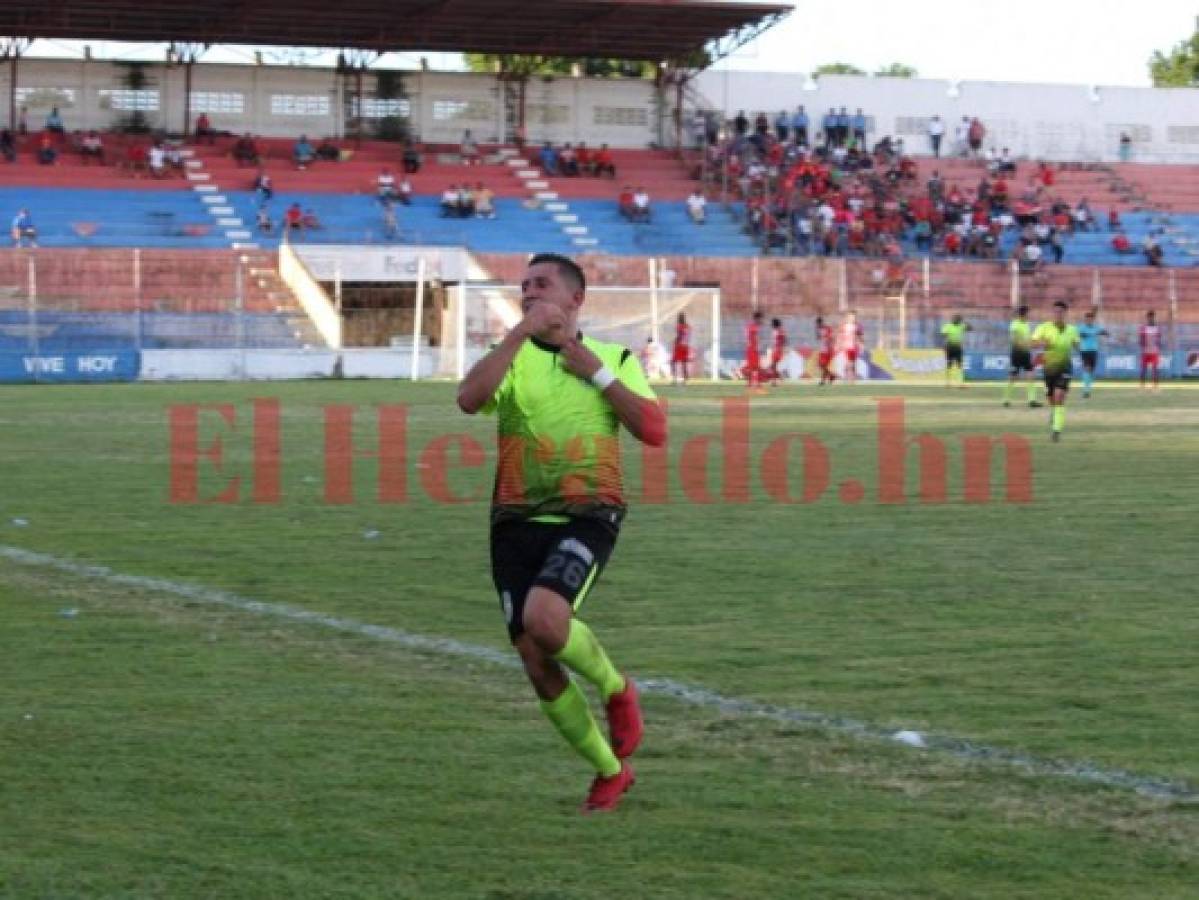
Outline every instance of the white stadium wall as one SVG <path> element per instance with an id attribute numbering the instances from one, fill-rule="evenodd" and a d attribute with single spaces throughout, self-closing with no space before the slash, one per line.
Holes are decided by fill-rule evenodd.
<path id="1" fill-rule="evenodd" d="M 802 103 L 816 121 L 830 107 L 862 108 L 871 119 L 870 138 L 901 137 L 912 152 L 927 153 L 926 122 L 938 113 L 947 126 L 946 146 L 952 142 L 953 126 L 963 115 L 980 117 L 988 128 L 987 145 L 1008 146 L 1017 157 L 1092 161 L 1117 159 L 1119 135 L 1126 131 L 1133 139 L 1133 160 L 1156 162 L 1199 162 L 1199 90 L 1105 87 L 833 76 L 812 81 L 803 74 L 708 71 L 698 75 L 688 100 L 733 116 L 742 108 L 751 115 L 761 108 L 771 116 Z M 353 92 L 353 79 L 326 68 L 199 64 L 194 67 L 192 90 L 208 100 L 192 105 L 192 118 L 205 108 L 217 129 L 273 137 L 344 137 L 344 105 Z M 124 67 L 101 61 L 22 59 L 18 67 L 18 104 L 27 106 L 30 128 L 40 127 L 51 107 L 58 104 L 68 130 L 112 127 L 122 111 L 113 107 L 140 102 L 152 126 L 177 133 L 183 126 L 184 68 L 150 63 L 145 95 L 122 94 Z M 654 84 L 643 79 L 534 78 L 527 84 L 527 139 L 633 148 L 673 139 L 669 108 L 662 123 Z M 505 134 L 505 86 L 488 74 L 412 71 L 402 73 L 410 128 L 422 142 L 457 143 L 468 127 L 481 142 L 498 142 Z M 8 97 L 12 69 L 0 65 L 0 97 Z M 369 99 L 374 78 L 367 74 L 364 96 Z"/>
<path id="2" fill-rule="evenodd" d="M 825 75 L 813 82 L 804 75 L 710 70 L 700 74 L 695 85 L 707 105 L 732 117 L 741 109 L 751 116 L 761 109 L 772 119 L 784 107 L 790 112 L 802 103 L 816 125 L 829 107 L 848 107 L 851 114 L 860 106 L 873 123 L 868 138 L 873 141 L 887 135 L 903 138 L 910 152 L 928 153 L 926 126 L 932 115 L 940 115 L 946 126 L 944 149 L 952 144 L 954 125 L 964 116 L 978 116 L 988 128 L 986 145 L 1007 146 L 1016 157 L 1084 161 L 1117 160 L 1120 134 L 1126 131 L 1133 140 L 1133 160 L 1145 162 L 1199 162 L 1199 90 L 931 80 Z"/>
<path id="3" fill-rule="evenodd" d="M 295 68 L 200 63 L 193 68 L 192 93 L 204 95 L 207 102 L 192 103 L 191 118 L 206 110 L 217 130 L 271 137 L 342 137 L 345 133 L 343 110 L 354 95 L 354 79 L 325 68 Z M 179 133 L 184 125 L 184 68 L 148 63 L 146 89 L 134 97 L 122 83 L 128 69 L 111 63 L 23 58 L 17 68 L 18 106 L 27 106 L 29 129 L 40 128 L 51 108 L 58 105 L 68 130 L 107 129 L 136 104 L 153 127 Z M 642 79 L 535 78 L 527 84 L 526 127 L 529 141 L 583 142 L 641 149 L 656 139 L 658 131 L 654 85 Z M 410 130 L 425 143 L 459 143 L 466 128 L 482 143 L 499 142 L 505 133 L 505 88 L 493 75 L 412 71 L 402 73 Z M 0 65 L 0 97 L 8 98 L 12 68 Z M 364 77 L 364 99 L 372 100 L 373 76 Z"/>

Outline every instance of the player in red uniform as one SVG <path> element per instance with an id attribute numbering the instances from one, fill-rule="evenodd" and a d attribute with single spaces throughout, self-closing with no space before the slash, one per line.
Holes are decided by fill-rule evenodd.
<path id="1" fill-rule="evenodd" d="M 777 384 L 781 377 L 779 368 L 786 346 L 786 335 L 780 319 L 773 317 L 771 321 L 772 331 L 772 341 L 769 367 L 770 377 L 773 384 Z"/>
<path id="2" fill-rule="evenodd" d="M 681 383 L 685 385 L 689 377 L 691 327 L 686 321 L 684 313 L 680 312 L 678 316 L 671 360 L 671 373 L 675 384 L 679 384 L 679 373 L 681 372 Z"/>
<path id="3" fill-rule="evenodd" d="M 1156 324 L 1154 310 L 1146 313 L 1146 323 L 1140 326 L 1139 333 L 1141 356 L 1140 384 L 1143 390 L 1146 386 L 1148 370 L 1152 368 L 1152 382 L 1155 390 L 1159 385 L 1159 371 L 1162 343 L 1161 327 Z"/>
<path id="4" fill-rule="evenodd" d="M 761 364 L 759 346 L 759 338 L 763 315 L 760 311 L 755 311 L 745 330 L 745 340 L 746 344 L 744 373 L 750 388 L 760 387 L 761 383 Z"/>
<path id="5" fill-rule="evenodd" d="M 835 380 L 836 376 L 831 367 L 832 360 L 835 354 L 836 335 L 833 327 L 825 323 L 822 317 L 817 316 L 815 324 L 816 339 L 819 349 L 817 359 L 821 374 L 819 385 L 832 384 Z"/>

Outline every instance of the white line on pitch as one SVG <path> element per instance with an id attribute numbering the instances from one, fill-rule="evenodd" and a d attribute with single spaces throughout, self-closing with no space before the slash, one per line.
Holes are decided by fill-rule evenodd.
<path id="1" fill-rule="evenodd" d="M 167 594 L 210 605 L 215 605 L 367 637 L 422 652 L 432 652 L 482 660 L 510 668 L 518 666 L 514 654 L 447 638 L 431 637 L 316 612 L 288 604 L 255 600 L 225 591 L 165 579 L 118 573 L 107 567 L 81 563 L 20 548 L 0 545 L 0 557 L 21 565 L 51 569 L 95 581 Z M 1045 759 L 949 736 L 921 734 L 924 748 L 973 762 L 995 763 L 1021 769 L 1033 775 L 1059 777 L 1131 790 L 1160 799 L 1199 801 L 1199 790 L 1184 782 L 1115 769 L 1107 769 L 1085 762 Z M 708 689 L 663 678 L 639 677 L 637 682 L 643 693 L 667 696 L 681 702 L 738 716 L 760 718 L 878 741 L 895 742 L 897 732 L 846 717 L 728 697 Z"/>

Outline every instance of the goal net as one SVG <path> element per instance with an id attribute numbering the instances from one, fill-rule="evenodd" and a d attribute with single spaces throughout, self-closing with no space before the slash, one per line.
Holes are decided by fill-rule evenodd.
<path id="1" fill-rule="evenodd" d="M 678 317 L 682 313 L 690 327 L 690 376 L 718 378 L 720 362 L 720 290 L 713 287 L 656 289 L 602 286 L 589 287 L 578 319 L 581 332 L 602 341 L 622 344 L 637 354 L 651 379 L 670 378 L 670 360 Z M 466 284 L 450 292 L 442 322 L 441 339 L 435 353 L 437 375 L 460 379 L 471 366 L 491 349 L 521 318 L 521 288 L 516 285 Z"/>

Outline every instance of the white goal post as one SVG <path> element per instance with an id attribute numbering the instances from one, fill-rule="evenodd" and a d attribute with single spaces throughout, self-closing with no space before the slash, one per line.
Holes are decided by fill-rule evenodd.
<path id="1" fill-rule="evenodd" d="M 678 316 L 682 312 L 691 328 L 691 376 L 718 379 L 720 370 L 721 293 L 718 287 L 657 288 L 639 287 L 589 286 L 579 317 L 579 328 L 587 335 L 603 341 L 622 344 L 638 355 L 651 378 L 668 378 L 670 359 Z M 521 288 L 517 285 L 464 282 L 449 290 L 448 307 L 442 317 L 441 339 L 435 353 L 434 371 L 440 376 L 461 379 L 467 370 L 494 346 L 521 317 Z"/>

